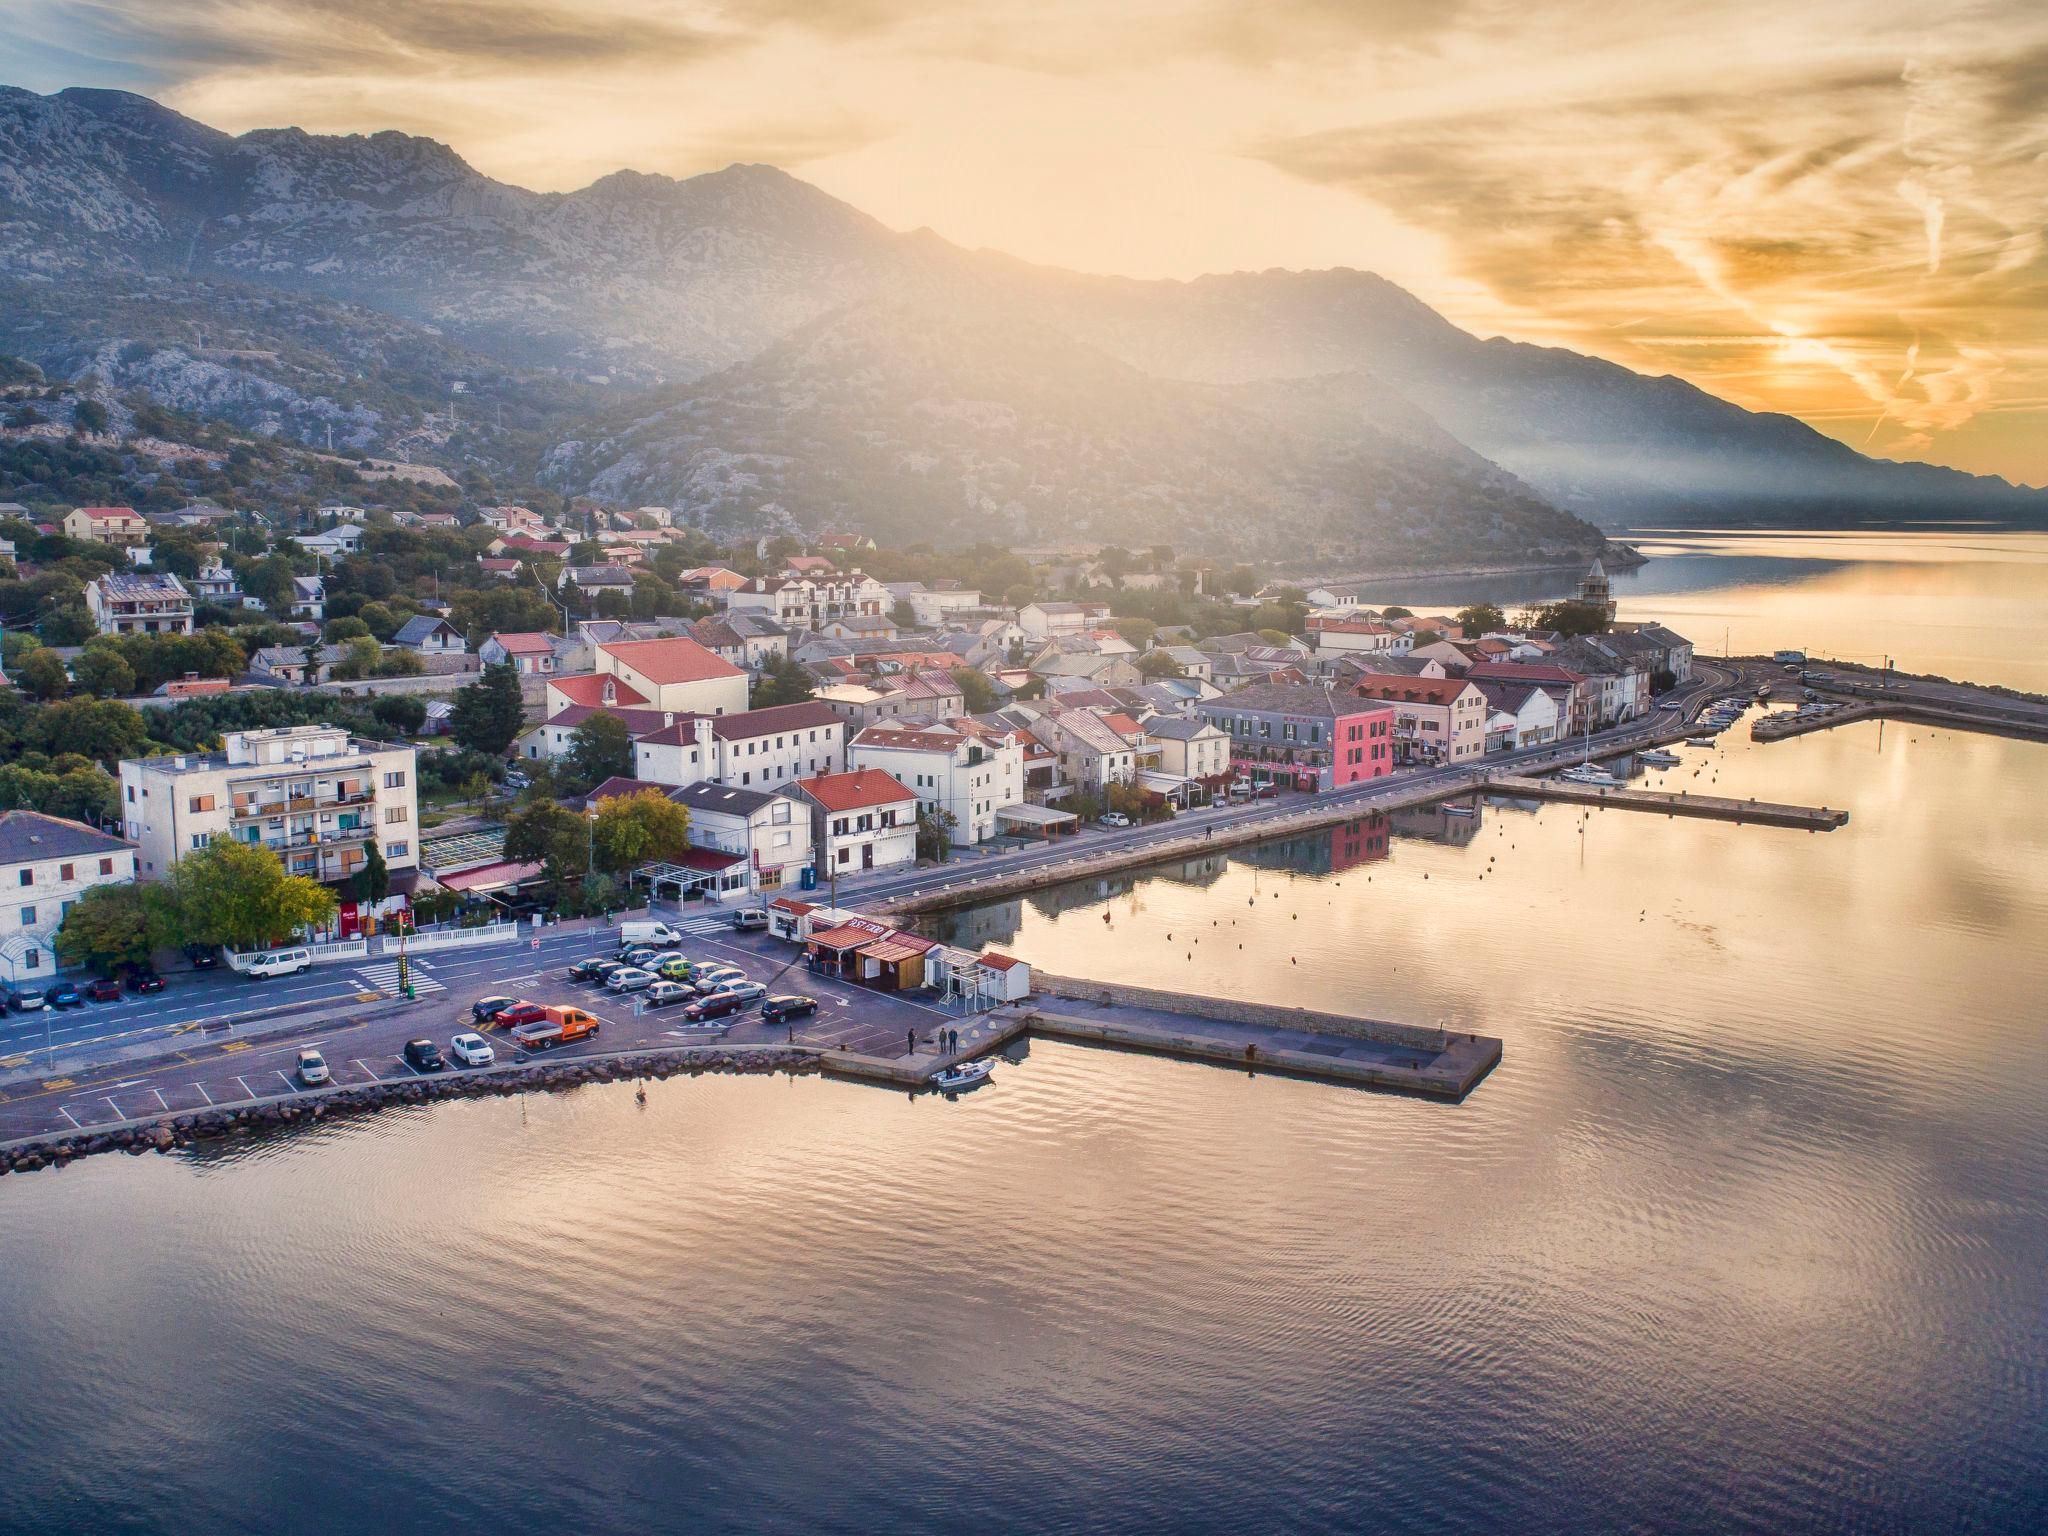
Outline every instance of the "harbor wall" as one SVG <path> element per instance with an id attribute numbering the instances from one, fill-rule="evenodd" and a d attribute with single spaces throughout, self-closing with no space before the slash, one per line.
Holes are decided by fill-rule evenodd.
<path id="1" fill-rule="evenodd" d="M 1436 1029 L 1290 1007 L 1183 993 L 1122 983 L 1086 980 L 1055 975 L 1033 968 L 1033 995 L 1136 1008 L 1244 1024 L 1358 1038 L 1436 1052 L 1441 1048 L 1443 1033 Z"/>

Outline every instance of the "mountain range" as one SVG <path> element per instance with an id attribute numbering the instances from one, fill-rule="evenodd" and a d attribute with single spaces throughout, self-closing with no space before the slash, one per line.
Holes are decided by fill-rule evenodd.
<path id="1" fill-rule="evenodd" d="M 2048 517 L 2048 493 L 1933 466 L 1870 459 L 1784 415 L 1749 412 L 1672 377 L 1648 377 L 1580 353 L 1470 335 L 1394 284 L 1358 271 L 1236 273 L 1180 282 L 1086 276 L 956 247 L 928 232 L 900 233 L 776 168 L 745 164 L 683 180 L 620 171 L 574 193 L 535 193 L 483 177 L 443 144 L 393 132 L 331 138 L 283 128 L 230 136 L 126 92 L 0 90 L 0 350 L 253 429 L 368 453 L 394 451 L 615 500 L 671 504 L 712 530 L 860 528 L 894 537 L 1166 543 L 1364 567 L 1572 560 L 1602 546 L 1598 527 Z"/>

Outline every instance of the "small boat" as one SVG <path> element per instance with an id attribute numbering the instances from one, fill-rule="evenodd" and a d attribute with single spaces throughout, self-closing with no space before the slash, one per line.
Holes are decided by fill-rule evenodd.
<path id="1" fill-rule="evenodd" d="M 1559 780 L 1588 787 L 1611 788 L 1621 787 L 1623 781 L 1611 773 L 1587 763 L 1561 771 L 1558 776 Z"/>
<path id="2" fill-rule="evenodd" d="M 1686 745 L 1697 747 L 1711 747 L 1717 745 L 1717 737 L 1712 735 L 1701 735 L 1686 738 Z"/>
<path id="3" fill-rule="evenodd" d="M 1675 754 L 1661 749 L 1649 749 L 1637 754 L 1638 761 L 1645 766 L 1660 768 L 1668 768 L 1678 766 L 1682 760 Z"/>
<path id="4" fill-rule="evenodd" d="M 932 1080 L 936 1087 L 945 1092 L 962 1091 L 976 1087 L 988 1081 L 992 1077 L 994 1062 L 985 1059 L 960 1063 L 937 1073 Z"/>
<path id="5" fill-rule="evenodd" d="M 1476 814 L 1476 808 L 1469 803 L 1447 802 L 1441 808 L 1444 814 L 1452 816 L 1472 816 Z"/>

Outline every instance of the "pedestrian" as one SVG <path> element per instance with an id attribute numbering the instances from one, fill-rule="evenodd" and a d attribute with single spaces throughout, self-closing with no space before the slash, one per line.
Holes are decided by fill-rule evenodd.
<path id="1" fill-rule="evenodd" d="M 916 1041 L 914 1029 L 907 1032 L 907 1041 L 906 1054 L 914 1054 L 916 1047 Z"/>

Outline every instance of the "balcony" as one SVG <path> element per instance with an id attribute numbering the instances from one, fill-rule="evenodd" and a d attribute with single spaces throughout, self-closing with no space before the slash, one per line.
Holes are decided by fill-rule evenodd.
<path id="1" fill-rule="evenodd" d="M 320 795 L 293 795 L 278 799 L 255 801 L 233 806 L 231 813 L 233 818 L 242 820 L 275 818 L 370 805 L 375 799 L 375 791 L 366 787 L 346 792 Z"/>

